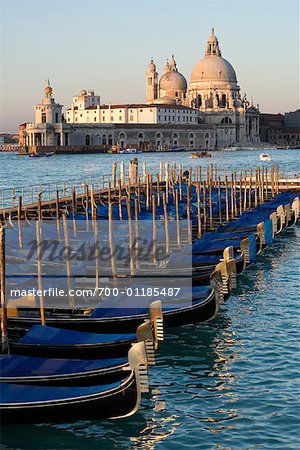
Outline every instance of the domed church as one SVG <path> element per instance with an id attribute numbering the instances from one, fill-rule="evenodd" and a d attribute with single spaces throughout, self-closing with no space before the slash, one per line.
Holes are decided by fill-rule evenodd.
<path id="1" fill-rule="evenodd" d="M 185 77 L 179 72 L 173 55 L 165 67 L 164 72 L 159 81 L 155 63 L 152 58 L 148 68 L 146 76 L 147 90 L 147 104 L 180 104 L 198 110 L 204 123 L 214 126 L 216 131 L 216 147 L 238 145 L 247 145 L 259 142 L 259 109 L 247 100 L 245 93 L 242 98 L 235 71 L 232 66 L 222 55 L 219 43 L 213 28 L 206 45 L 205 56 L 195 66 L 191 75 L 190 82 L 188 86 Z"/>
<path id="2" fill-rule="evenodd" d="M 222 56 L 218 40 L 213 30 L 207 41 L 204 57 L 195 66 L 192 72 L 189 84 L 183 74 L 179 71 L 174 55 L 167 61 L 160 79 L 153 58 L 149 63 L 146 74 L 146 89 L 147 103 L 102 104 L 100 95 L 95 95 L 95 91 L 82 89 L 78 95 L 74 95 L 71 106 L 62 114 L 63 106 L 54 100 L 52 88 L 48 82 L 41 103 L 35 105 L 35 121 L 21 124 L 19 128 L 19 144 L 27 149 L 41 149 L 65 152 L 97 151 L 114 148 L 138 147 L 144 150 L 202 149 L 211 150 L 226 147 L 248 147 L 259 143 L 259 109 L 247 100 L 246 95 L 241 96 L 236 74 L 231 64 Z"/>

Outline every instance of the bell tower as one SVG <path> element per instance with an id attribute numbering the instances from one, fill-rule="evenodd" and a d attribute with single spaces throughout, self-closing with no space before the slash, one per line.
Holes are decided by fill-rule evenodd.
<path id="1" fill-rule="evenodd" d="M 151 58 L 146 75 L 146 89 L 147 103 L 151 103 L 154 100 L 158 98 L 158 74 L 156 70 L 156 66 L 153 60 L 153 58 Z"/>

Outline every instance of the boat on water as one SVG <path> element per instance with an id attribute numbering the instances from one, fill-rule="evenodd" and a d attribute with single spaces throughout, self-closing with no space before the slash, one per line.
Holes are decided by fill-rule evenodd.
<path id="1" fill-rule="evenodd" d="M 191 158 L 199 158 L 208 157 L 212 157 L 211 153 L 210 153 L 206 151 L 202 151 L 198 152 L 192 152 L 191 154 Z"/>
<path id="2" fill-rule="evenodd" d="M 235 151 L 239 150 L 239 147 L 233 146 L 225 146 L 220 149 L 222 151 Z"/>
<path id="3" fill-rule="evenodd" d="M 259 157 L 261 161 L 271 161 L 272 159 L 270 155 L 271 154 L 265 153 L 261 153 Z"/>
<path id="4" fill-rule="evenodd" d="M 141 153 L 141 150 L 136 148 L 127 148 L 123 149 L 120 149 L 119 152 L 121 154 L 136 154 Z"/>
<path id="5" fill-rule="evenodd" d="M 148 392 L 148 362 L 144 342 L 139 342 L 130 349 L 128 355 L 128 364 L 125 368 L 129 373 L 126 377 L 126 371 L 122 380 L 104 384 L 90 384 L 86 386 L 51 386 L 31 385 L 14 382 L 0 382 L 0 410 L 2 424 L 39 423 L 60 422 L 92 419 L 128 417 L 136 412 L 140 404 L 142 392 Z"/>
<path id="6" fill-rule="evenodd" d="M 54 152 L 49 152 L 47 153 L 31 153 L 30 152 L 29 157 L 50 157 L 54 155 Z"/>

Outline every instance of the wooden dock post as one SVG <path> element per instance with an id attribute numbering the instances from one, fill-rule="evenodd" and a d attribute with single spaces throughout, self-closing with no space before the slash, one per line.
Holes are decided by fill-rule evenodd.
<path id="1" fill-rule="evenodd" d="M 119 220 L 121 220 L 123 219 L 122 210 L 122 190 L 121 179 L 119 176 L 118 185 L 119 189 L 118 190 L 118 206 L 119 216 Z"/>
<path id="2" fill-rule="evenodd" d="M 6 295 L 5 288 L 6 277 L 5 274 L 5 231 L 4 226 L 0 223 L 0 284 L 1 306 L 1 344 L 2 354 L 6 354 L 8 351 L 8 339 L 7 318 Z"/>
<path id="3" fill-rule="evenodd" d="M 214 229 L 213 228 L 213 207 L 212 190 L 212 186 L 213 180 L 214 179 L 210 178 L 209 183 L 209 212 L 210 230 Z"/>
<path id="4" fill-rule="evenodd" d="M 139 210 L 138 199 L 134 199 L 135 220 L 135 256 L 136 268 L 138 271 L 139 263 Z"/>
<path id="5" fill-rule="evenodd" d="M 229 220 L 229 209 L 228 192 L 228 182 L 227 175 L 225 175 L 225 219 L 227 223 Z"/>
<path id="6" fill-rule="evenodd" d="M 125 182 L 125 168 L 124 161 L 121 161 L 120 164 L 120 172 L 121 186 L 124 186 Z"/>
<path id="7" fill-rule="evenodd" d="M 188 242 L 190 243 L 192 242 L 192 238 L 191 221 L 191 186 L 188 182 L 187 187 L 187 217 L 188 235 Z"/>
<path id="8" fill-rule="evenodd" d="M 44 298 L 43 294 L 42 275 L 42 268 L 41 247 L 41 238 L 42 240 L 41 233 L 41 220 L 37 220 L 36 223 L 36 230 L 37 252 L 37 264 L 38 286 L 38 290 L 40 291 L 40 295 L 38 295 L 39 301 L 41 320 L 41 324 L 44 326 L 46 323 L 45 317 Z"/>
<path id="9" fill-rule="evenodd" d="M 176 219 L 176 228 L 177 240 L 177 244 L 179 247 L 181 242 L 180 235 L 180 226 L 179 219 L 180 221 L 179 208 L 179 193 L 177 189 L 175 192 L 175 201 Z"/>
<path id="10" fill-rule="evenodd" d="M 156 263 L 157 261 L 157 232 L 156 213 L 156 204 L 155 197 L 156 196 L 152 195 L 152 227 L 153 235 L 152 233 L 153 245 L 153 262 Z"/>
<path id="11" fill-rule="evenodd" d="M 144 161 L 143 164 L 143 181 L 145 184 L 147 177 L 147 168 L 146 161 Z"/>
<path id="12" fill-rule="evenodd" d="M 63 219 L 64 238 L 66 251 L 65 250 L 66 260 L 66 266 L 67 282 L 68 294 L 69 306 L 73 309 L 75 305 L 74 301 L 74 297 L 71 293 L 72 283 L 71 281 L 72 277 L 72 271 L 71 266 L 70 251 L 69 236 L 68 225 L 67 221 L 66 214 L 63 214 L 62 219 L 63 217 Z"/>
<path id="13" fill-rule="evenodd" d="M 98 291 L 99 285 L 99 250 L 98 227 L 98 221 L 97 217 L 93 217 L 93 221 L 94 237 L 94 243 L 95 243 L 94 247 L 95 267 L 95 289 L 97 289 Z"/>
<path id="14" fill-rule="evenodd" d="M 243 204 L 243 211 L 246 211 L 247 207 L 247 170 L 245 170 L 244 173 L 244 187 Z"/>
<path id="15" fill-rule="evenodd" d="M 133 241 L 132 224 L 132 220 L 131 201 L 129 196 L 126 201 L 128 220 L 128 247 L 130 263 L 130 275 L 134 277 L 135 272 L 133 254 Z"/>
<path id="16" fill-rule="evenodd" d="M 231 189 L 230 193 L 231 203 L 231 219 L 234 219 L 235 215 L 234 197 L 234 177 L 232 172 L 231 174 Z"/>
<path id="17" fill-rule="evenodd" d="M 42 191 L 38 192 L 38 220 L 41 221 L 42 219 L 42 192 L 40 192 Z"/>
<path id="18" fill-rule="evenodd" d="M 249 182 L 248 199 L 248 209 L 251 209 L 252 203 L 252 180 L 253 176 L 252 169 L 250 169 Z"/>
<path id="19" fill-rule="evenodd" d="M 160 161 L 159 166 L 159 182 L 162 182 L 163 178 L 163 165 L 162 161 Z"/>
<path id="20" fill-rule="evenodd" d="M 165 194 L 163 194 L 163 201 L 164 219 L 165 236 L 166 242 L 166 247 L 165 245 L 166 251 L 166 255 L 169 255 L 170 251 L 169 234 L 169 224 L 168 213 L 167 209 L 166 198 Z"/>
<path id="21" fill-rule="evenodd" d="M 218 178 L 218 213 L 219 223 L 221 226 L 222 222 L 222 210 L 221 193 L 221 179 L 219 175 Z"/>
<path id="22" fill-rule="evenodd" d="M 197 210 L 198 228 L 198 238 L 201 238 L 202 236 L 202 228 L 201 211 L 201 198 L 200 183 L 197 183 L 196 189 L 197 191 Z"/>
<path id="23" fill-rule="evenodd" d="M 109 242 L 110 248 L 111 264 L 112 276 L 114 280 L 117 278 L 116 268 L 115 257 L 115 248 L 113 234 L 113 221 L 112 208 L 112 204 L 109 196 L 108 203 L 108 212 L 109 232 Z"/>
<path id="24" fill-rule="evenodd" d="M 242 171 L 240 171 L 239 184 L 239 214 L 242 215 L 243 207 L 242 199 L 243 191 L 242 183 L 243 183 Z"/>
<path id="25" fill-rule="evenodd" d="M 117 164 L 115 160 L 112 164 L 112 184 L 113 188 L 116 188 L 116 178 L 117 168 Z"/>

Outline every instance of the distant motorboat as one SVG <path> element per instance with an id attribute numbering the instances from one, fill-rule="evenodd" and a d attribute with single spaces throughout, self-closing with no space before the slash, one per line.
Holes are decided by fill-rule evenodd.
<path id="1" fill-rule="evenodd" d="M 235 146 L 226 146 L 224 147 L 223 147 L 219 150 L 224 151 L 237 151 L 239 148 Z"/>
<path id="2" fill-rule="evenodd" d="M 259 157 L 261 161 L 270 161 L 272 160 L 271 156 L 267 153 L 261 153 Z"/>
<path id="3" fill-rule="evenodd" d="M 30 152 L 29 157 L 50 157 L 54 155 L 54 152 L 49 152 L 47 153 L 31 153 Z"/>
<path id="4" fill-rule="evenodd" d="M 199 158 L 208 157 L 212 157 L 212 156 L 209 152 L 205 151 L 202 151 L 198 152 L 192 152 L 191 154 L 191 158 Z"/>
<path id="5" fill-rule="evenodd" d="M 141 153 L 141 150 L 136 148 L 127 148 L 123 149 L 120 149 L 119 152 L 121 154 L 136 154 Z"/>

